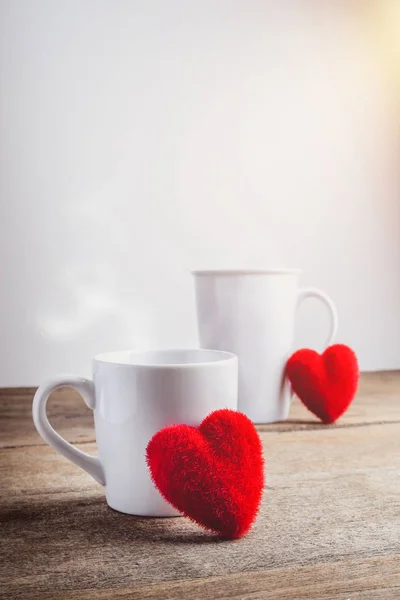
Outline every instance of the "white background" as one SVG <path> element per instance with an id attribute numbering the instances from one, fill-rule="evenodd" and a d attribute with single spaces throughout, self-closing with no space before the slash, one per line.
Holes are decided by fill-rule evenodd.
<path id="1" fill-rule="evenodd" d="M 304 271 L 301 283 L 321 287 L 337 302 L 340 319 L 338 340 L 354 347 L 363 370 L 400 368 L 400 138 L 398 105 L 390 43 L 367 10 L 369 2 L 207 0 L 188 2 L 184 0 L 0 0 L 0 67 L 1 333 L 0 386 L 35 385 L 56 372 L 90 373 L 90 359 L 98 351 L 155 346 L 183 346 L 197 343 L 191 267 L 300 266 Z M 327 317 L 322 307 L 312 300 L 300 310 L 296 344 L 320 348 L 326 335 Z"/>

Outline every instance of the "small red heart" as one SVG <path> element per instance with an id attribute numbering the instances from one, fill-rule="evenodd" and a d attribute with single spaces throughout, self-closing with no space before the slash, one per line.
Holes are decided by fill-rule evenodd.
<path id="1" fill-rule="evenodd" d="M 311 412 L 317 416 L 324 424 L 333 423 L 346 411 L 356 394 L 359 377 L 359 368 L 355 353 L 346 345 L 337 344 L 327 348 L 322 355 L 310 349 L 302 349 L 294 353 L 287 362 L 286 372 L 294 392 Z"/>
<path id="2" fill-rule="evenodd" d="M 239 538 L 247 533 L 256 517 L 260 503 L 264 484 L 264 463 L 261 440 L 253 424 L 244 414 L 227 409 L 221 409 L 213 412 L 205 418 L 198 428 L 182 424 L 166 427 L 155 434 L 147 446 L 147 461 L 153 481 L 163 497 L 179 511 L 200 525 L 229 538 Z"/>

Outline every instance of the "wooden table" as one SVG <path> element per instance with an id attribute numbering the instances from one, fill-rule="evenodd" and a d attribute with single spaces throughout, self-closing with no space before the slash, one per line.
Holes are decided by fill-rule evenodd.
<path id="1" fill-rule="evenodd" d="M 358 396 L 347 414 L 334 426 L 320 426 L 297 400 L 293 404 L 290 420 L 285 423 L 260 426 L 267 464 L 267 484 L 260 515 L 252 532 L 243 540 L 225 541 L 203 531 L 185 519 L 141 519 L 114 512 L 106 506 L 103 489 L 86 474 L 44 444 L 33 427 L 30 414 L 33 389 L 0 390 L 0 469 L 1 481 L 0 518 L 0 597 L 9 599 L 66 599 L 101 600 L 116 598 L 144 600 L 149 599 L 210 599 L 333 600 L 400 599 L 400 372 L 363 375 Z M 49 403 L 51 421 L 58 431 L 77 446 L 91 452 L 96 452 L 91 413 L 72 390 L 61 390 L 54 393 Z"/>

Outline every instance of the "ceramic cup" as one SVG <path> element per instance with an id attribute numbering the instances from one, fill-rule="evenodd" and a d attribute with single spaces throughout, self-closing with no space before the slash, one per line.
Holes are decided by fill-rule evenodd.
<path id="1" fill-rule="evenodd" d="M 287 418 L 291 401 L 291 389 L 285 378 L 285 365 L 293 349 L 296 309 L 305 298 L 312 297 L 319 298 L 329 310 L 331 321 L 327 345 L 332 344 L 337 328 L 337 311 L 331 299 L 323 292 L 314 288 L 298 289 L 298 279 L 301 271 L 296 269 L 281 269 L 277 270 L 203 271 L 194 271 L 200 347 L 210 347 L 235 353 L 239 359 L 239 391 L 238 408 L 256 423 L 276 422 Z"/>
<path id="2" fill-rule="evenodd" d="M 179 514 L 163 499 L 152 483 L 145 460 L 145 452 L 148 442 L 157 431 L 168 425 L 182 423 L 197 426 L 213 410 L 225 408 L 237 409 L 238 360 L 235 355 L 222 351 L 194 349 L 190 350 L 164 350 L 143 352 L 123 351 L 98 355 L 93 361 L 93 381 L 75 376 L 61 376 L 53 378 L 38 389 L 33 400 L 33 420 L 39 433 L 45 441 L 57 451 L 92 475 L 96 481 L 105 486 L 106 499 L 111 508 L 129 514 L 157 517 L 175 516 Z M 93 457 L 67 442 L 51 427 L 46 414 L 46 405 L 49 395 L 58 388 L 66 386 L 76 389 L 93 412 L 99 457 Z"/>

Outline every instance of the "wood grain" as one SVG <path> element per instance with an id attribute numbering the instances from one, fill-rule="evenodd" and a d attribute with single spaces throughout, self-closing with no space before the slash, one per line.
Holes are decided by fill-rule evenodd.
<path id="1" fill-rule="evenodd" d="M 364 376 L 352 415 L 346 415 L 337 426 L 312 425 L 306 412 L 288 425 L 260 426 L 260 432 L 267 461 L 267 484 L 259 517 L 251 534 L 242 540 L 227 541 L 201 530 L 186 519 L 141 519 L 117 513 L 107 507 L 103 489 L 85 473 L 42 443 L 34 431 L 30 418 L 31 390 L 1 391 L 0 396 L 0 420 L 3 446 L 0 450 L 0 597 L 6 599 L 87 599 L 131 598 L 139 600 L 212 599 L 337 600 L 400 599 L 400 373 Z M 52 398 L 53 421 L 60 431 L 85 451 L 96 453 L 90 412 L 72 391 L 62 390 Z M 293 405 L 293 414 L 304 407 Z"/>
<path id="2" fill-rule="evenodd" d="M 302 567 L 274 569 L 260 572 L 236 573 L 226 576 L 174 581 L 160 584 L 142 585 L 112 591 L 112 598 L 126 600 L 183 600 L 214 599 L 223 600 L 238 599 L 245 600 L 286 600 L 290 598 L 298 600 L 350 600 L 369 600 L 395 599 L 400 597 L 400 583 L 398 579 L 400 571 L 400 559 L 397 555 L 388 557 L 358 560 L 348 560 Z M 79 597 L 83 600 L 105 600 L 109 598 L 111 590 L 82 590 Z M 74 592 L 61 595 L 60 600 L 71 600 L 76 597 Z"/>
<path id="3" fill-rule="evenodd" d="M 384 372 L 380 373 L 363 373 L 361 377 L 358 394 L 348 411 L 333 428 L 380 422 L 384 423 L 395 422 L 400 424 L 400 372 Z M 0 448 L 19 445 L 36 445 L 44 443 L 33 427 L 31 413 L 31 405 L 36 388 L 0 389 L 1 416 L 0 425 Z M 48 403 L 48 413 L 51 423 L 58 432 L 72 443 L 93 442 L 95 439 L 92 412 L 85 404 L 77 392 L 69 388 L 61 388 L 52 394 Z M 295 399 L 292 405 L 289 419 L 284 422 L 258 426 L 260 431 L 289 431 L 305 429 L 327 429 L 302 404 L 299 400 Z"/>

